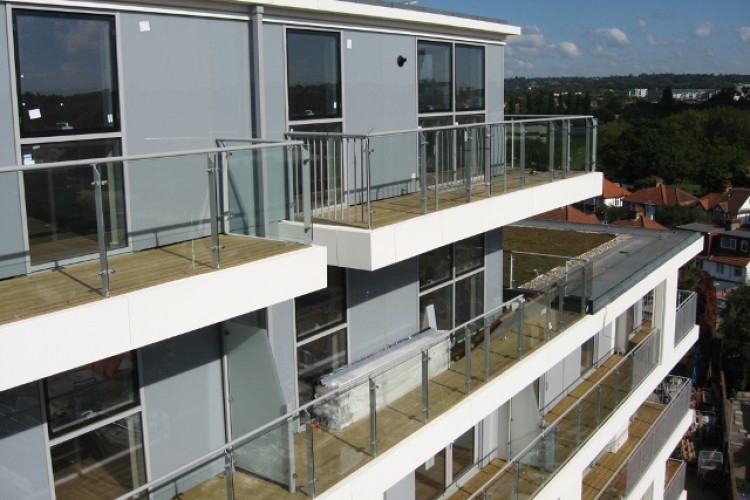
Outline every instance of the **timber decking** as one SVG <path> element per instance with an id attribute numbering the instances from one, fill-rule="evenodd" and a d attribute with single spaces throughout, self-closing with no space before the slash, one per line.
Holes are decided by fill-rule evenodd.
<path id="1" fill-rule="evenodd" d="M 0 281 L 0 324 L 7 323 L 80 305 L 106 299 L 101 294 L 101 284 L 98 259 Z M 109 257 L 109 267 L 116 272 L 110 275 L 110 294 L 114 296 L 168 282 L 213 271 L 210 238 L 202 238 L 171 245 Z M 221 235 L 220 268 L 224 269 L 305 248 L 302 244 L 283 242 L 250 237 Z"/>

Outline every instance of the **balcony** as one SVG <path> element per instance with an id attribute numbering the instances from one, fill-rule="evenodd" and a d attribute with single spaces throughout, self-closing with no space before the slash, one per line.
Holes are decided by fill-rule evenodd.
<path id="1" fill-rule="evenodd" d="M 323 250 L 311 247 L 311 213 L 308 188 L 302 189 L 289 180 L 289 171 L 306 180 L 308 170 L 302 143 L 237 143 L 205 150 L 140 156 L 114 157 L 0 168 L 0 174 L 24 179 L 26 206 L 26 249 L 21 261 L 27 273 L 0 280 L 0 328 L 3 332 L 0 348 L 0 390 L 99 359 L 307 293 L 325 285 L 325 262 Z M 260 294 L 244 294 L 243 303 L 232 298 L 238 284 L 265 276 L 277 268 L 273 289 Z M 0 267 L 9 268 L 19 253 L 0 256 Z M 46 355 L 28 347 L 35 343 L 47 346 Z M 37 366 L 38 370 L 17 370 L 19 364 Z M 281 269 L 298 271 L 294 274 L 282 273 Z"/>
<path id="2" fill-rule="evenodd" d="M 677 303 L 677 308 L 674 345 L 677 346 L 682 339 L 695 327 L 695 323 L 697 316 L 697 294 L 694 292 L 678 290 Z"/>
<path id="3" fill-rule="evenodd" d="M 583 299 L 565 294 L 568 289 L 591 289 L 579 282 L 590 279 L 590 268 L 581 266 L 526 300 L 510 301 L 481 319 L 450 332 L 426 331 L 374 361 L 368 359 L 347 369 L 355 373 L 349 377 L 337 376 L 339 383 L 318 388 L 318 398 L 291 412 L 164 477 L 155 480 L 123 497 L 132 498 L 144 491 L 169 493 L 187 499 L 208 495 L 222 497 L 230 493 L 258 498 L 279 498 L 317 495 L 417 431 L 559 335 L 585 315 Z M 215 471 L 211 478 L 195 480 L 205 470 Z"/>
<path id="4" fill-rule="evenodd" d="M 452 242 L 499 227 L 542 212 L 600 194 L 601 175 L 588 175 L 596 170 L 596 120 L 590 117 L 569 116 L 512 120 L 489 124 L 471 124 L 359 135 L 294 131 L 287 134 L 288 138 L 304 141 L 311 156 L 312 210 L 316 223 L 315 242 L 330 247 L 329 263 L 343 267 L 374 270 Z"/>
<path id="5" fill-rule="evenodd" d="M 495 465 L 499 470 L 481 485 L 472 482 L 466 483 L 453 498 L 516 498 L 536 495 L 544 486 L 608 419 L 658 364 L 658 353 L 661 333 L 657 330 L 650 330 L 640 343 L 625 356 L 613 355 L 608 358 L 594 371 L 580 381 L 578 385 L 548 411 L 544 418 L 539 435 L 509 462 L 498 461 Z"/>
<path id="6" fill-rule="evenodd" d="M 583 479 L 583 498 L 590 499 L 627 497 L 653 463 L 656 457 L 690 409 L 691 391 L 692 387 L 689 379 L 672 377 L 664 384 L 667 404 L 646 402 L 638 409 L 628 429 L 628 440 L 615 452 L 605 452 Z M 677 491 L 678 495 L 684 488 L 684 475 L 681 488 Z"/>
<path id="7" fill-rule="evenodd" d="M 664 498 L 666 500 L 679 500 L 685 488 L 687 465 L 685 461 L 672 459 L 671 458 L 667 460 L 666 468 Z"/>

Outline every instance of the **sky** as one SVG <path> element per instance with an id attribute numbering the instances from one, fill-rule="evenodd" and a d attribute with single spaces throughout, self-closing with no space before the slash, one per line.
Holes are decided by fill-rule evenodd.
<path id="1" fill-rule="evenodd" d="M 583 76 L 599 76 L 662 73 L 750 74 L 750 0 L 472 0 L 418 0 L 420 6 L 501 19 L 522 29 L 522 36 L 509 37 L 505 61 L 506 77 Z"/>

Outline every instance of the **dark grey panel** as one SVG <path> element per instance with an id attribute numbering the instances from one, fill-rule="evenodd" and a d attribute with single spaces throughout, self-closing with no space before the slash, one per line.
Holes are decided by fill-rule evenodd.
<path id="1" fill-rule="evenodd" d="M 140 351 L 145 395 L 144 402 L 144 412 L 148 433 L 148 446 L 150 453 L 150 468 L 153 477 L 158 477 L 222 445 L 224 441 L 224 414 L 220 356 L 220 340 L 215 327 L 209 327 L 146 347 Z"/>
<path id="2" fill-rule="evenodd" d="M 487 78 L 488 82 L 487 89 L 487 122 L 493 122 L 501 121 L 504 116 L 503 108 L 504 106 L 504 54 L 505 48 L 502 46 L 488 45 L 486 48 L 486 58 Z"/>
<path id="3" fill-rule="evenodd" d="M 42 472 L 47 470 L 47 454 L 41 417 L 38 384 L 32 383 L 8 390 L 0 393 L 0 499 L 36 499 L 51 498 L 48 476 Z"/>
<path id="4" fill-rule="evenodd" d="M 357 361 L 394 343 L 418 332 L 418 284 L 416 259 L 412 259 L 372 272 L 348 270 L 348 290 L 349 308 L 348 313 L 350 344 L 350 360 Z"/>
<path id="5" fill-rule="evenodd" d="M 0 279 L 24 273 L 26 269 L 24 250 L 24 237 L 22 229 L 22 218 L 20 201 L 18 176 L 14 174 L 1 174 L 0 179 L 0 231 L 3 236 L 0 240 Z M 10 74 L 12 61 L 7 58 L 8 53 L 5 4 L 0 3 L 0 54 L 3 58 L 0 64 L 0 166 L 10 166 L 18 164 L 15 154 L 12 101 L 10 84 L 11 80 Z"/>

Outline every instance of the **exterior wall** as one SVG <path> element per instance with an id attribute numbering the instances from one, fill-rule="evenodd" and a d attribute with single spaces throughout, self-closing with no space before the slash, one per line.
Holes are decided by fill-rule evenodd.
<path id="1" fill-rule="evenodd" d="M 373 272 L 349 270 L 347 283 L 349 334 L 349 357 L 351 361 L 356 361 L 419 332 L 418 315 L 418 296 L 417 259 L 411 259 Z"/>
<path id="2" fill-rule="evenodd" d="M 21 205 L 18 174 L 0 174 L 0 232 L 4 235 L 0 240 L 0 279 L 24 273 L 26 268 L 25 257 L 24 237 L 22 227 Z M 0 3 L 0 166 L 9 166 L 18 164 L 15 152 L 12 103 L 11 84 L 11 68 L 12 62 L 7 58 L 8 50 L 8 41 L 6 8 L 4 3 Z"/>
<path id="3" fill-rule="evenodd" d="M 266 122 L 266 136 L 271 139 L 282 139 L 286 129 L 287 108 L 286 103 L 286 84 L 284 27 L 278 24 L 264 23 L 262 36 L 265 51 L 263 55 L 264 71 Z"/>
<path id="4" fill-rule="evenodd" d="M 486 232 L 485 239 L 485 311 L 488 312 L 500 306 L 503 302 L 503 285 L 504 281 L 503 266 L 503 228 Z"/>
<path id="5" fill-rule="evenodd" d="M 123 82 L 122 91 L 124 150 L 127 154 L 143 154 L 214 147 L 216 137 L 251 137 L 249 29 L 247 22 L 137 13 L 121 13 L 120 32 L 122 55 L 119 67 Z M 135 250 L 205 235 L 208 228 L 185 227 L 187 222 L 208 220 L 208 182 L 206 172 L 206 158 L 202 156 L 168 161 L 129 162 L 130 228 Z M 150 22 L 150 31 L 141 32 L 138 25 L 143 21 Z M 154 189 L 158 189 L 160 195 L 154 196 Z"/>
<path id="6" fill-rule="evenodd" d="M 47 473 L 48 467 L 45 436 L 46 430 L 42 421 L 39 397 L 39 384 L 31 383 L 0 393 L 0 498 L 17 499 L 33 498 L 37 499 L 52 498 Z"/>
<path id="7" fill-rule="evenodd" d="M 487 113 L 487 122 L 496 122 L 504 119 L 504 55 L 505 50 L 504 46 L 488 45 L 485 49 L 487 79 L 486 97 Z"/>
<path id="8" fill-rule="evenodd" d="M 144 444 L 148 449 L 150 477 L 159 477 L 213 450 L 224 442 L 224 415 L 220 343 L 216 327 L 210 327 L 146 347 L 141 352 L 145 436 L 148 441 Z M 211 470 L 190 477 L 194 484 L 212 476 Z M 165 497 L 171 498 L 175 491 Z"/>
<path id="9" fill-rule="evenodd" d="M 267 308 L 269 338 L 280 383 L 286 403 L 289 408 L 295 407 L 297 403 L 297 376 L 295 340 L 294 307 L 294 300 L 288 300 Z"/>

